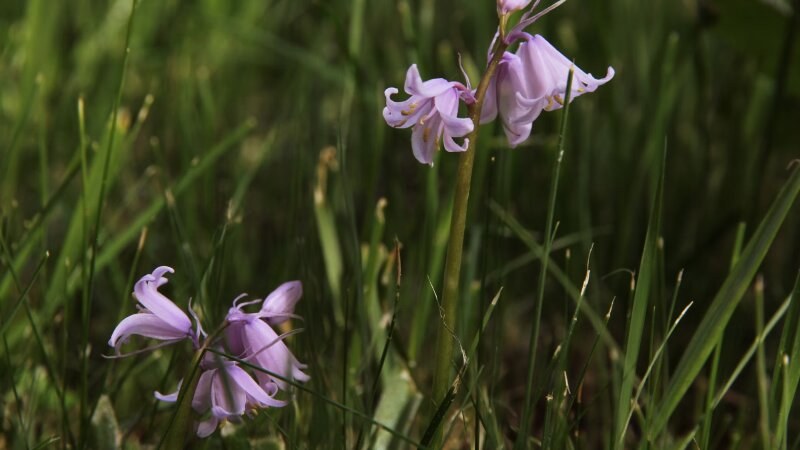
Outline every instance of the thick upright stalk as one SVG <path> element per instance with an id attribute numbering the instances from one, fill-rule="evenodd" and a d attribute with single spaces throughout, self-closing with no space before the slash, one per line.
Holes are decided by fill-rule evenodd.
<path id="1" fill-rule="evenodd" d="M 473 131 L 468 135 L 469 143 L 467 150 L 460 155 L 456 183 L 445 267 L 441 314 L 446 326 L 440 327 L 437 339 L 436 365 L 433 384 L 433 398 L 437 405 L 443 400 L 450 386 L 451 369 L 453 358 L 453 333 L 455 329 L 456 311 L 459 294 L 460 274 L 464 236 L 467 217 L 467 210 L 482 106 L 491 79 L 507 46 L 500 41 L 478 86 L 475 97 L 476 101 L 469 106 L 469 114 L 474 126 Z"/>

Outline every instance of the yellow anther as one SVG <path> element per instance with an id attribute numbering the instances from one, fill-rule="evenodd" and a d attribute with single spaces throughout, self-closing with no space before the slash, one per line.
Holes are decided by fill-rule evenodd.
<path id="1" fill-rule="evenodd" d="M 417 106 L 416 102 L 410 104 L 408 110 L 402 110 L 401 113 L 402 115 L 407 116 L 413 114 Z"/>

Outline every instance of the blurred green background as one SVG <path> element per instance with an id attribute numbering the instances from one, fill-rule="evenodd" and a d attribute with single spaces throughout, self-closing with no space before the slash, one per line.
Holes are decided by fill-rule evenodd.
<path id="1" fill-rule="evenodd" d="M 185 350 L 166 349 L 117 361 L 103 359 L 111 332 L 121 316 L 132 313 L 131 282 L 161 264 L 177 268 L 166 291 L 183 308 L 191 297 L 209 329 L 220 320 L 237 294 L 266 295 L 281 282 L 300 278 L 306 291 L 298 309 L 305 332 L 290 340 L 296 356 L 310 365 L 312 395 L 299 392 L 294 406 L 259 414 L 252 424 L 202 442 L 209 447 L 353 448 L 363 430 L 361 420 L 324 400 L 334 400 L 416 437 L 426 422 L 413 418 L 427 406 L 438 316 L 433 288 L 439 293 L 457 157 L 442 152 L 433 168 L 418 164 L 410 152 L 410 132 L 388 128 L 381 115 L 385 87 L 402 87 L 407 66 L 416 62 L 424 78 L 462 79 L 458 60 L 476 85 L 497 23 L 494 1 L 138 0 L 126 68 L 122 69 L 131 0 L 5 0 L 0 3 L 0 231 L 5 249 L 0 267 L 0 306 L 5 345 L 0 360 L 1 448 L 32 448 L 57 436 L 56 446 L 90 445 L 80 428 L 100 401 L 90 432 L 100 437 L 103 410 L 116 446 L 157 442 L 171 411 L 150 397 L 154 389 L 172 389 L 189 362 Z M 574 308 L 567 291 L 582 286 L 590 247 L 592 276 L 585 301 L 602 317 L 615 298 L 608 329 L 617 342 L 625 342 L 633 272 L 638 269 L 651 198 L 666 148 L 666 176 L 657 275 L 645 335 L 651 352 L 671 320 L 667 315 L 679 270 L 684 272 L 676 308 L 696 302 L 672 338 L 661 372 L 666 378 L 728 272 L 740 222 L 750 236 L 789 174 L 786 167 L 800 156 L 800 41 L 797 0 L 570 1 L 531 26 L 586 71 L 599 75 L 613 65 L 616 78 L 571 107 L 555 217 L 559 224 L 552 257 L 566 277 L 548 282 L 540 339 L 540 395 L 533 435 L 541 434 L 552 376 L 547 362 L 563 338 Z M 528 143 L 509 150 L 497 123 L 482 128 L 471 195 L 457 334 L 467 346 L 487 305 L 501 286 L 505 288 L 482 342 L 470 395 L 483 407 L 486 449 L 514 439 L 525 385 L 527 345 L 539 270 L 537 259 L 507 225 L 510 216 L 541 243 L 560 114 L 540 116 Z M 579 448 L 607 448 L 614 407 L 616 357 L 603 340 L 590 356 L 595 330 L 579 321 L 568 363 L 573 372 L 587 366 L 579 409 L 566 414 L 566 439 Z M 757 373 L 749 365 L 715 412 L 710 448 L 758 447 Z M 791 291 L 800 261 L 800 213 L 793 209 L 761 267 L 768 318 Z M 732 318 L 720 355 L 719 373 L 730 374 L 757 333 L 756 305 L 749 291 Z M 708 379 L 701 374 L 672 422 L 670 433 L 683 434 L 701 420 Z M 396 327 L 387 367 L 378 374 L 378 362 L 395 299 L 395 238 L 401 243 L 402 273 Z M 450 424 L 453 449 L 473 441 L 474 401 L 465 400 Z M 777 357 L 774 333 L 764 346 L 769 369 Z M 97 230 L 94 226 L 101 189 L 105 197 Z M 116 116 L 114 106 L 123 70 L 125 75 Z M 105 189 L 101 187 L 106 156 L 109 160 Z M 376 376 L 382 381 L 377 396 L 371 392 Z M 795 436 L 800 427 L 796 415 L 790 423 Z M 378 433 L 374 446 L 392 440 Z M 84 104 L 83 134 L 78 99 Z M 636 426 L 629 442 L 640 442 Z"/>

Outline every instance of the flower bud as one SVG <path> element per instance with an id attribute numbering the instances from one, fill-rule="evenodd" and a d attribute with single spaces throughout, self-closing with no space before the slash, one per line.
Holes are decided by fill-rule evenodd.
<path id="1" fill-rule="evenodd" d="M 518 11 L 526 7 L 530 4 L 531 0 L 497 0 L 497 10 L 499 16 L 503 16 L 513 12 Z"/>

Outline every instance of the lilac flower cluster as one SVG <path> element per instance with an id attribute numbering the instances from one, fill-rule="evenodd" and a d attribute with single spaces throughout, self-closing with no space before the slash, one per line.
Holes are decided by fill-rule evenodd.
<path id="1" fill-rule="evenodd" d="M 505 47 L 519 41 L 516 52 L 505 51 L 488 86 L 481 111 L 480 124 L 489 123 L 499 116 L 510 147 L 516 147 L 530 136 L 533 123 L 542 111 L 552 111 L 562 108 L 566 97 L 566 87 L 569 71 L 574 70 L 570 101 L 585 93 L 593 91 L 613 78 L 614 70 L 610 66 L 605 77 L 598 79 L 580 69 L 541 36 L 525 33 L 523 29 L 564 1 L 560 0 L 538 14 L 525 13 L 515 27 L 501 38 Z M 412 128 L 412 150 L 417 160 L 424 164 L 433 165 L 433 157 L 443 138 L 445 151 L 462 152 L 467 150 L 470 141 L 466 136 L 477 126 L 468 118 L 458 118 L 459 100 L 463 100 L 468 106 L 476 103 L 476 90 L 469 89 L 460 83 L 439 78 L 423 81 L 416 66 L 412 65 L 407 72 L 404 90 L 411 98 L 398 103 L 390 98 L 399 91 L 391 87 L 385 90 L 386 106 L 382 113 L 388 125 L 397 128 Z M 532 0 L 497 0 L 498 12 L 504 22 L 510 14 L 526 7 Z M 493 57 L 500 31 L 490 47 L 489 59 Z M 465 138 L 460 146 L 453 138 Z"/>
<path id="2" fill-rule="evenodd" d="M 195 320 L 195 329 L 188 316 L 169 299 L 158 291 L 159 287 L 167 283 L 166 273 L 175 271 L 163 265 L 141 279 L 135 284 L 134 295 L 138 302 L 139 312 L 123 319 L 112 333 L 109 343 L 119 353 L 120 346 L 134 334 L 162 341 L 165 346 L 188 338 L 196 350 L 208 348 L 224 351 L 266 371 L 247 371 L 236 362 L 210 352 L 206 353 L 200 363 L 201 372 L 192 400 L 192 408 L 203 417 L 197 427 L 197 436 L 204 437 L 212 434 L 221 421 L 240 422 L 244 415 L 260 408 L 286 406 L 286 401 L 275 398 L 280 391 L 288 389 L 287 379 L 305 382 L 310 377 L 302 371 L 307 367 L 297 360 L 283 341 L 288 334 L 280 335 L 271 327 L 297 317 L 292 313 L 302 294 L 302 286 L 299 280 L 283 283 L 265 299 L 238 303 L 245 295 L 237 297 L 228 312 L 221 333 L 209 343 L 209 335 L 204 332 L 197 317 L 190 307 L 190 312 Z M 177 391 L 170 394 L 155 393 L 155 397 L 164 402 L 177 402 L 180 384 Z M 250 313 L 244 311 L 244 307 L 259 304 L 259 311 Z"/>

